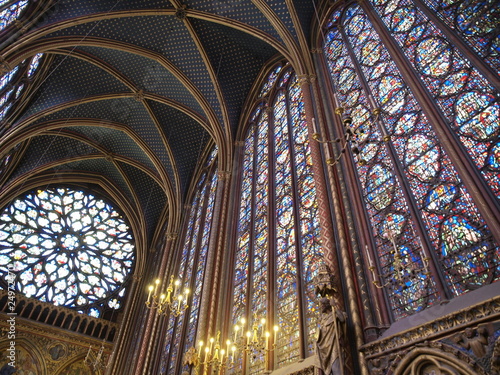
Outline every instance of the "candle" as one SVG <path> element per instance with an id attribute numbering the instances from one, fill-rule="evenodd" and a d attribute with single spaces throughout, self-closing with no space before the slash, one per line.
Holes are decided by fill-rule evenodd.
<path id="1" fill-rule="evenodd" d="M 232 346 L 232 353 L 231 364 L 234 364 L 234 360 L 236 348 L 236 346 Z"/>
<path id="2" fill-rule="evenodd" d="M 96 362 L 100 362 L 100 358 L 101 359 L 104 348 L 105 347 L 101 347 L 98 353 L 96 360 Z"/>
<path id="3" fill-rule="evenodd" d="M 241 337 L 243 337 L 243 332 L 246 321 L 246 320 L 243 316 L 240 320 L 241 326 Z"/>
<path id="4" fill-rule="evenodd" d="M 154 288 L 153 285 L 151 285 L 148 287 L 148 291 L 149 290 L 147 303 L 149 304 L 150 302 L 152 292 Z"/>
<path id="5" fill-rule="evenodd" d="M 236 342 L 237 340 L 237 333 L 240 327 L 237 325 L 235 325 L 234 328 L 234 340 L 232 341 Z"/>
<path id="6" fill-rule="evenodd" d="M 249 331 L 248 330 L 246 334 L 247 338 L 247 345 L 248 347 L 250 340 L 251 335 L 252 337 L 252 333 Z"/>
<path id="7" fill-rule="evenodd" d="M 373 268 L 373 264 L 372 260 L 370 256 L 370 252 L 368 247 L 369 246 L 365 245 L 366 252 L 368 259 L 370 269 L 371 268 Z"/>
<path id="8" fill-rule="evenodd" d="M 274 345 L 276 345 L 277 335 L 277 331 L 278 333 L 279 328 L 276 324 L 273 328 L 274 330 L 274 340 L 273 338 Z"/>
<path id="9" fill-rule="evenodd" d="M 269 348 L 269 340 L 270 334 L 267 330 L 265 333 L 266 342 L 265 347 L 267 351 Z"/>
<path id="10" fill-rule="evenodd" d="M 89 356 L 91 352 L 91 348 L 93 347 L 89 346 L 89 348 L 87 354 L 85 358 L 85 361 L 88 361 L 89 360 Z"/>
<path id="11" fill-rule="evenodd" d="M 220 354 L 221 352 L 220 363 L 223 364 L 224 354 L 225 356 L 225 350 L 223 349 L 221 349 Z"/>
<path id="12" fill-rule="evenodd" d="M 173 292 L 175 296 L 176 288 L 179 286 L 180 282 L 180 281 L 181 280 L 177 279 L 174 284 L 174 290 Z"/>
<path id="13" fill-rule="evenodd" d="M 210 351 L 211 352 L 212 350 L 214 339 L 212 336 L 209 340 L 210 344 L 209 352 Z"/>
<path id="14" fill-rule="evenodd" d="M 316 123 L 314 116 L 312 119 L 313 134 L 319 134 L 319 133 Z"/>
<path id="15" fill-rule="evenodd" d="M 205 358 L 204 362 L 207 363 L 208 356 L 210 351 L 209 347 L 207 346 L 205 349 Z"/>
<path id="16" fill-rule="evenodd" d="M 180 310 L 181 303 L 183 299 L 183 295 L 182 294 L 178 296 L 178 305 L 177 310 Z"/>
<path id="17" fill-rule="evenodd" d="M 226 342 L 227 348 L 227 352 L 229 356 L 230 347 L 231 345 L 231 341 L 228 339 Z"/>
<path id="18" fill-rule="evenodd" d="M 154 296 L 158 295 L 157 294 L 157 290 L 160 283 L 160 279 L 157 279 L 155 282 Z"/>

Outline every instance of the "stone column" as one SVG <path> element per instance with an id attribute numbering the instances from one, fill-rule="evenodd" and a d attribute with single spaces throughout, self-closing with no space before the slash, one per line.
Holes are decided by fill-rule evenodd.
<path id="1" fill-rule="evenodd" d="M 313 173 L 315 182 L 321 238 L 321 243 L 325 261 L 333 274 L 338 275 L 340 270 L 337 255 L 333 227 L 333 223 L 331 218 L 330 205 L 326 186 L 325 172 L 322 160 L 320 143 L 312 139 L 312 134 L 314 134 L 313 124 L 313 120 L 315 112 L 311 95 L 311 81 L 317 78 L 312 75 L 301 75 L 298 76 L 303 95 L 305 113 L 308 126 L 309 139 L 311 140 L 309 143 L 311 153 Z"/>
<path id="2" fill-rule="evenodd" d="M 147 315 L 144 332 L 138 349 L 139 353 L 135 369 L 134 374 L 140 374 L 145 375 L 149 374 L 149 362 L 152 349 L 158 343 L 153 339 L 157 336 L 155 331 L 158 325 L 159 317 L 155 310 L 146 310 Z M 177 237 L 176 233 L 169 233 L 167 236 L 167 242 L 162 255 L 160 266 L 158 270 L 158 277 L 163 283 L 168 282 L 168 280 L 164 280 L 168 261 L 170 257 L 173 246 Z M 137 298 L 141 298 L 138 295 Z"/>
<path id="3" fill-rule="evenodd" d="M 318 193 L 318 202 L 320 218 L 322 241 L 325 233 L 332 246 L 324 249 L 325 255 L 332 259 L 332 263 L 328 265 L 335 279 L 336 285 L 333 286 L 338 290 L 339 296 L 337 303 L 342 310 L 347 311 L 353 326 L 355 346 L 358 352 L 359 364 L 362 375 L 369 375 L 362 353 L 358 349 L 363 345 L 364 341 L 361 318 L 357 303 L 357 291 L 354 279 L 351 257 L 348 250 L 350 248 L 347 240 L 346 225 L 343 208 L 341 202 L 341 191 L 337 180 L 336 171 L 333 165 L 327 169 L 328 181 L 331 187 L 332 201 L 332 206 L 335 218 L 336 227 L 340 245 L 340 255 L 342 259 L 342 266 L 340 270 L 334 239 L 333 225 L 329 209 L 329 202 L 327 198 L 326 182 L 321 155 L 320 143 L 312 139 L 311 143 L 311 153 L 313 158 L 314 176 Z M 314 112 L 313 91 L 317 98 L 319 94 L 315 76 L 301 76 L 301 85 L 309 133 L 313 135 L 312 119 Z M 327 134 L 321 115 L 316 123 L 321 134 Z M 347 357 L 346 373 L 350 373 L 349 368 L 353 371 L 352 358 Z M 343 276 L 346 295 L 342 297 L 343 292 L 339 275 Z M 329 149 L 325 148 L 327 161 L 331 159 Z M 348 302 L 348 308 L 345 307 L 344 300 Z M 321 176 L 317 179 L 316 175 L 321 175 Z M 321 167 L 321 172 L 317 170 Z"/>
<path id="4" fill-rule="evenodd" d="M 216 327 L 216 322 L 220 296 L 222 291 L 221 288 L 221 268 L 223 260 L 226 234 L 226 217 L 229 193 L 229 179 L 232 172 L 226 171 L 218 171 L 218 182 L 214 207 L 208 258 L 206 271 L 204 279 L 204 285 L 200 310 L 200 322 L 198 334 L 206 339 L 210 335 L 215 335 L 215 330 L 221 327 Z"/>

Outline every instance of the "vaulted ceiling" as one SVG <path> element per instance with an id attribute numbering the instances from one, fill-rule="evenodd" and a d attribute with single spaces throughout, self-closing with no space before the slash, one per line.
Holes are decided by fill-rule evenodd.
<path id="1" fill-rule="evenodd" d="M 105 190 L 135 222 L 136 229 L 140 229 L 149 246 L 167 222 L 174 230 L 179 219 L 199 162 L 215 143 L 219 150 L 219 169 L 230 170 L 233 157 L 233 146 L 247 101 L 264 66 L 277 56 L 283 57 L 292 63 L 298 74 L 306 74 L 312 70 L 309 56 L 311 23 L 315 22 L 320 0 L 98 0 L 50 0 L 19 27 L 9 29 L 9 36 L 2 39 L 1 54 L 6 65 L 12 67 L 37 53 L 45 53 L 25 104 L 19 106 L 4 121 L 0 141 L 0 157 L 19 144 L 23 145 L 14 169 L 1 188 L 3 196 L 11 199 L 13 194 L 28 188 L 63 181 Z"/>

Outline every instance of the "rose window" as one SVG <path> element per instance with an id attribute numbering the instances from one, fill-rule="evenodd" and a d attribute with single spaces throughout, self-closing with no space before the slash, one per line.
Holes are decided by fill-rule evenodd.
<path id="1" fill-rule="evenodd" d="M 15 275 L 15 285 L 16 291 L 33 298 L 76 309 L 96 317 L 100 315 L 104 307 L 119 308 L 124 294 L 124 288 L 132 269 L 134 261 L 134 246 L 131 231 L 123 216 L 105 201 L 85 192 L 66 188 L 49 189 L 29 193 L 14 200 L 3 212 L 0 217 L 0 272 L 5 274 L 9 271 Z"/>

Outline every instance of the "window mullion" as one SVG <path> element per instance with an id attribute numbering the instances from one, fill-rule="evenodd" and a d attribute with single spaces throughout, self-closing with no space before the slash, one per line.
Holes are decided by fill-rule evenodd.
<path id="1" fill-rule="evenodd" d="M 276 248 L 276 169 L 276 159 L 274 143 L 275 131 L 274 112 L 272 107 L 267 107 L 269 129 L 268 134 L 268 156 L 269 160 L 268 167 L 269 174 L 268 181 L 269 186 L 268 205 L 268 221 L 269 225 L 268 248 L 268 275 L 267 286 L 268 290 L 267 307 L 266 327 L 269 332 L 273 324 L 277 319 L 277 312 L 276 303 L 277 299 L 276 282 L 277 277 Z M 274 369 L 274 355 L 268 354 L 269 360 L 267 371 Z"/>

